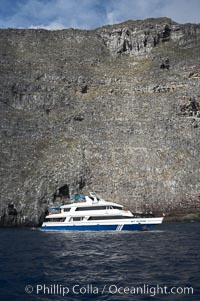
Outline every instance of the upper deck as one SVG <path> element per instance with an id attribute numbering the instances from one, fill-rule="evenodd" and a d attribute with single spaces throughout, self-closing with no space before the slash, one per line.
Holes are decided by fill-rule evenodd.
<path id="1" fill-rule="evenodd" d="M 85 207 L 92 206 L 97 207 L 106 206 L 104 207 L 111 206 L 119 207 L 117 208 L 122 210 L 123 206 L 113 202 L 107 201 L 101 198 L 96 196 L 95 194 L 90 192 L 90 196 L 81 196 L 81 198 L 77 199 L 75 198 L 71 200 L 71 202 L 65 205 L 62 205 L 60 208 L 78 207 Z"/>
<path id="2" fill-rule="evenodd" d="M 101 198 L 97 197 L 93 194 L 92 196 L 90 192 L 90 196 L 81 196 L 81 198 L 77 199 L 72 199 L 70 203 L 63 205 L 57 208 L 57 210 L 51 210 L 49 214 L 52 215 L 56 214 L 58 217 L 58 214 L 71 215 L 91 215 L 104 214 L 108 214 L 112 215 L 114 214 L 123 215 L 127 215 L 132 216 L 132 215 L 129 210 L 124 210 L 123 206 L 113 202 L 107 201 Z"/>

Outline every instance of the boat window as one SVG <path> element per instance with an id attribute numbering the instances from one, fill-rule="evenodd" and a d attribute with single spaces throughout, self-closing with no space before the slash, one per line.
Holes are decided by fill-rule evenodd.
<path id="1" fill-rule="evenodd" d="M 122 210 L 122 207 L 114 206 L 112 206 L 113 209 L 117 209 Z"/>
<path id="2" fill-rule="evenodd" d="M 107 206 L 107 209 L 117 209 L 122 210 L 122 207 L 114 206 Z"/>
<path id="3" fill-rule="evenodd" d="M 106 210 L 106 206 L 92 206 L 88 207 L 78 207 L 77 206 L 76 211 L 80 211 L 95 210 Z"/>
<path id="4" fill-rule="evenodd" d="M 73 217 L 73 221 L 79 221 L 83 220 L 83 217 Z"/>
<path id="5" fill-rule="evenodd" d="M 64 222 L 65 220 L 65 216 L 64 218 L 62 217 L 60 218 L 47 218 L 43 221 L 46 222 Z"/>
<path id="6" fill-rule="evenodd" d="M 70 208 L 63 208 L 64 210 L 64 212 L 68 212 L 72 209 Z"/>
<path id="7" fill-rule="evenodd" d="M 87 220 L 105 220 L 120 219 L 126 219 L 131 217 L 121 216 L 92 216 Z"/>

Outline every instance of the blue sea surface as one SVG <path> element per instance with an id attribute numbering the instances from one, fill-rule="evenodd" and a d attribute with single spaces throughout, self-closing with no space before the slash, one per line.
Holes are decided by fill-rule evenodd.
<path id="1" fill-rule="evenodd" d="M 176 223 L 164 224 L 148 232 L 45 232 L 35 229 L 0 229 L 0 301 L 12 301 L 17 300 L 21 301 L 74 300 L 145 300 L 161 300 L 200 301 L 200 222 L 193 223 Z"/>

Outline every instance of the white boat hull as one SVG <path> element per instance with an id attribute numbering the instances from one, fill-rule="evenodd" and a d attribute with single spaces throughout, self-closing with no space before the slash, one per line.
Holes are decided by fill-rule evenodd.
<path id="1" fill-rule="evenodd" d="M 87 221 L 87 222 L 68 223 L 62 222 L 53 222 L 43 223 L 41 229 L 47 231 L 59 231 L 57 230 L 64 231 L 143 231 L 151 229 L 154 226 L 162 223 L 163 219 L 163 217 L 159 217 L 157 218 L 141 218 L 129 219 L 127 222 L 127 219 L 123 219 L 112 221 L 92 222 Z"/>

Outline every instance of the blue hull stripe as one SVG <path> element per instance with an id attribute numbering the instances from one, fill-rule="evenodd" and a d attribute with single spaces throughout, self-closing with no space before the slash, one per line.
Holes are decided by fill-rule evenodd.
<path id="1" fill-rule="evenodd" d="M 108 230 L 113 231 L 117 231 L 117 228 L 121 225 L 92 225 L 68 226 L 64 225 L 66 226 L 42 226 L 41 229 L 44 230 L 59 230 L 64 231 L 62 230 L 71 231 L 104 231 Z M 149 224 L 148 225 L 136 224 L 125 224 L 121 230 L 122 231 L 135 231 L 133 230 L 139 231 L 143 231 L 151 229 L 154 226 Z"/>

